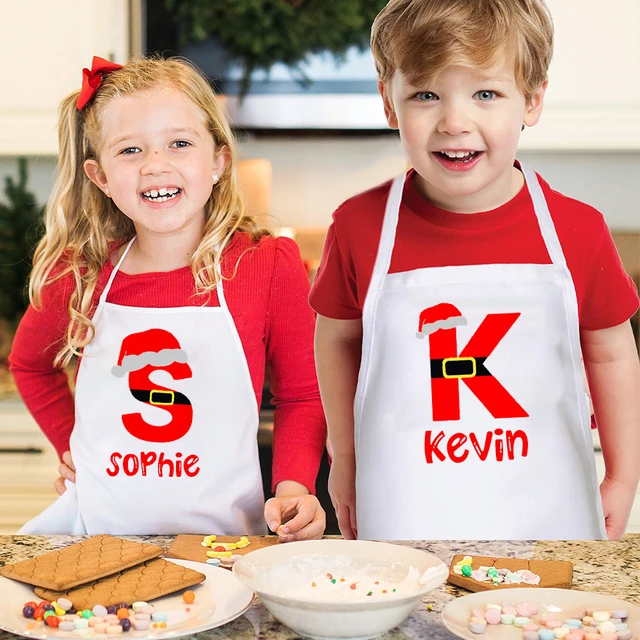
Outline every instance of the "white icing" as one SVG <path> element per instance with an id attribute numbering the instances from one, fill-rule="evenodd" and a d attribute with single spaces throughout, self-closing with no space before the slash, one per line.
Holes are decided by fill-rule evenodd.
<path id="1" fill-rule="evenodd" d="M 323 556 L 315 554 L 294 556 L 286 562 L 259 572 L 260 577 L 255 586 L 258 592 L 262 588 L 280 596 L 300 600 L 314 600 L 359 601 L 413 594 L 424 589 L 424 584 L 434 577 L 428 570 L 423 573 L 416 567 L 401 563 L 360 565 L 347 556 Z"/>

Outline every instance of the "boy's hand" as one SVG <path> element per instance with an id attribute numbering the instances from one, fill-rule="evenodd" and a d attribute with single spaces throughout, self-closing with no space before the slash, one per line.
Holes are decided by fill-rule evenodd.
<path id="1" fill-rule="evenodd" d="M 61 495 L 67 490 L 64 483 L 65 479 L 75 483 L 76 478 L 75 475 L 75 467 L 73 463 L 70 451 L 65 451 L 62 456 L 62 462 L 58 469 L 60 476 L 54 481 L 54 487 L 59 495 Z"/>
<path id="2" fill-rule="evenodd" d="M 354 453 L 345 455 L 338 455 L 333 458 L 328 482 L 329 492 L 336 514 L 340 530 L 345 539 L 350 540 L 357 539 L 355 476 L 356 468 Z"/>
<path id="3" fill-rule="evenodd" d="M 326 525 L 326 515 L 317 498 L 308 494 L 303 495 L 281 496 L 273 497 L 266 502 L 264 510 L 264 517 L 271 531 L 277 533 L 281 542 L 285 542 L 316 539 L 321 539 Z"/>
<path id="4" fill-rule="evenodd" d="M 635 489 L 614 480 L 605 477 L 600 486 L 600 491 L 604 513 L 607 536 L 609 540 L 615 540 L 620 539 L 625 532 L 633 503 L 636 496 Z"/>

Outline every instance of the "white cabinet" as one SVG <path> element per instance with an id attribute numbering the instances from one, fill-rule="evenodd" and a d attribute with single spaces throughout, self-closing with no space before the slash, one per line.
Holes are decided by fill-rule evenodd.
<path id="1" fill-rule="evenodd" d="M 57 151 L 56 123 L 58 106 L 63 97 L 81 87 L 81 68 L 91 66 L 92 56 L 97 55 L 123 64 L 129 53 L 129 0 L 24 0 L 18 1 L 2 0 L 3 32 L 0 41 L 0 58 L 3 62 L 0 71 L 0 155 L 55 155 Z"/>
<path id="2" fill-rule="evenodd" d="M 549 84 L 543 114 L 539 124 L 523 133 L 520 147 L 530 149 L 589 149 L 640 150 L 640 2 L 636 0 L 546 0 L 555 23 L 555 51 L 549 73 Z"/>

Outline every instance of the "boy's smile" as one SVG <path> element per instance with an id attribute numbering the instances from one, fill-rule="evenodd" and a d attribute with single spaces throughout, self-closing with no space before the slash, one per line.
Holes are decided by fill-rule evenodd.
<path id="1" fill-rule="evenodd" d="M 438 207 L 459 213 L 470 213 L 497 208 L 515 196 L 524 183 L 522 175 L 513 165 L 522 125 L 533 126 L 539 119 L 546 84 L 535 92 L 529 104 L 517 86 L 511 63 L 501 62 L 486 70 L 470 66 L 453 66 L 443 71 L 428 87 L 412 85 L 400 71 L 396 71 L 388 83 L 380 86 L 390 127 L 399 128 L 402 144 L 410 162 L 416 171 L 416 184 L 423 196 Z"/>

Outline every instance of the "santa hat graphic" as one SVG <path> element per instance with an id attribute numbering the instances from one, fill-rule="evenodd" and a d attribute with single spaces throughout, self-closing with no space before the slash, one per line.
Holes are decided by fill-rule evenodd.
<path id="1" fill-rule="evenodd" d="M 467 320 L 455 306 L 449 303 L 442 303 L 425 309 L 420 313 L 418 327 L 416 334 L 417 338 L 422 339 L 426 336 L 434 333 L 441 329 L 450 329 L 459 326 L 467 326 Z"/>
<path id="2" fill-rule="evenodd" d="M 167 366 L 175 362 L 182 363 L 187 363 L 187 353 L 182 350 L 178 341 L 170 332 L 156 328 L 126 336 L 123 340 L 117 364 L 111 371 L 114 376 L 120 378 L 133 371 L 137 371 L 149 365 L 157 367 Z"/>

